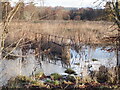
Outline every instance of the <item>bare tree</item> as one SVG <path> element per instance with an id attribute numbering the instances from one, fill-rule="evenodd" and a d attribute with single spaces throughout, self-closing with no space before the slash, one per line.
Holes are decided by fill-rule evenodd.
<path id="1" fill-rule="evenodd" d="M 3 8 L 2 12 L 3 22 L 3 26 L 1 32 L 0 46 L 0 59 L 2 59 L 1 55 L 2 57 L 2 51 L 4 50 L 5 46 L 5 40 L 8 34 L 8 32 L 10 32 L 8 28 L 9 25 L 15 15 L 19 9 L 22 4 L 20 1 L 13 9 L 8 12 L 8 8 L 9 2 L 7 2 L 3 1 L 2 4 Z"/>
<path id="2" fill-rule="evenodd" d="M 111 13 L 113 16 L 115 23 L 115 25 L 116 23 L 118 27 L 117 32 L 118 30 L 118 35 L 116 37 L 116 43 L 117 57 L 117 62 L 116 67 L 117 65 L 116 70 L 116 74 L 117 78 L 116 76 L 117 82 L 118 83 L 120 83 L 120 1 L 118 0 L 111 0 L 113 1 L 109 3 L 109 7 L 111 11 Z"/>

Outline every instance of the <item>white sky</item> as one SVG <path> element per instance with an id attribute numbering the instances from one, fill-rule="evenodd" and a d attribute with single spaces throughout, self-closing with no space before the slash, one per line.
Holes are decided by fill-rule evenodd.
<path id="1" fill-rule="evenodd" d="M 102 0 L 43 0 L 44 2 L 44 5 L 47 6 L 54 6 L 52 7 L 58 6 L 71 7 L 75 7 L 79 8 L 84 7 L 91 7 L 95 8 L 95 6 L 99 6 L 98 5 Z M 38 2 L 38 5 L 41 5 L 41 2 L 42 0 L 34 0 L 37 4 Z M 12 1 L 17 2 L 20 0 L 9 0 Z M 24 0 L 25 2 L 32 1 L 32 0 Z M 105 5 L 103 4 L 102 3 L 100 7 Z M 110 1 L 108 0 L 104 0 L 105 1 Z M 96 3 L 94 3 L 95 1 Z M 97 1 L 98 2 L 96 2 L 96 1 Z"/>
<path id="2" fill-rule="evenodd" d="M 46 5 L 55 6 L 57 5 L 58 6 L 73 7 L 85 7 L 90 6 L 88 7 L 92 6 L 92 5 L 95 0 L 46 0 L 45 3 Z"/>

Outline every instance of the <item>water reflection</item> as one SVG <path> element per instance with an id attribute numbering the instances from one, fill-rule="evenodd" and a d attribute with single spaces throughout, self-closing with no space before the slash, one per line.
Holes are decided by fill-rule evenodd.
<path id="1" fill-rule="evenodd" d="M 74 55 L 72 55 L 73 57 L 71 59 L 71 63 L 72 67 L 77 73 L 79 76 L 82 72 L 83 74 L 84 75 L 85 75 L 89 73 L 89 71 L 98 71 L 100 66 L 103 65 L 109 68 L 116 66 L 116 56 L 115 51 L 111 52 L 109 52 L 101 49 L 104 47 L 93 47 L 93 48 L 90 46 L 83 46 L 81 52 L 80 50 L 78 54 L 75 50 L 71 50 L 71 53 Z M 107 48 L 109 48 L 108 46 Z"/>
<path id="2" fill-rule="evenodd" d="M 47 60 L 47 58 L 43 62 L 41 59 L 37 59 L 37 61 L 34 54 L 33 55 L 34 51 L 33 50 L 29 50 L 29 51 L 26 58 L 25 57 L 23 63 L 22 61 L 22 57 L 20 57 L 15 60 L 0 60 L 0 86 L 5 85 L 10 78 L 13 77 L 20 75 L 22 75 L 29 76 L 34 74 L 38 72 L 44 72 L 46 76 L 47 75 L 50 75 L 52 73 L 58 73 L 65 74 L 64 71 L 65 71 L 65 67 L 62 67 L 61 61 L 59 59 L 55 64 L 52 59 L 49 63 Z M 110 67 L 114 67 L 116 64 L 116 56 L 115 51 L 111 52 L 109 52 L 101 49 L 104 47 L 96 47 L 86 46 L 82 46 L 80 50 L 77 53 L 75 49 L 70 49 L 71 57 L 70 62 L 72 70 L 73 68 L 79 76 L 83 75 L 83 76 L 87 75 L 90 71 L 99 70 L 99 68 L 102 64 L 103 65 L 110 68 Z M 22 53 L 20 49 L 17 50 L 13 52 L 17 55 L 22 55 Z M 40 60 L 41 62 L 39 62 Z M 41 63 L 41 65 L 39 64 Z M 95 60 L 97 61 L 94 61 Z"/>

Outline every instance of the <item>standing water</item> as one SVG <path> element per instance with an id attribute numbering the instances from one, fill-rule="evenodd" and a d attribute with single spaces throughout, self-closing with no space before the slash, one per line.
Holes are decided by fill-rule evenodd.
<path id="1" fill-rule="evenodd" d="M 55 73 L 66 74 L 63 72 L 67 69 L 63 67 L 62 66 L 59 60 L 56 64 L 51 62 L 51 63 L 47 61 L 41 61 L 41 65 L 42 64 L 40 67 L 40 63 L 35 58 L 34 54 L 30 53 L 34 51 L 29 50 L 27 56 L 23 62 L 22 61 L 22 57 L 20 57 L 14 60 L 0 60 L 0 86 L 2 86 L 6 84 L 8 80 L 12 77 L 15 77 L 19 75 L 29 76 L 39 72 L 44 72 L 46 76 L 47 75 L 50 75 L 51 73 Z M 79 52 L 75 52 L 77 51 L 73 49 L 70 50 L 71 54 L 71 60 L 70 58 L 71 67 L 74 71 L 75 70 L 78 75 L 81 75 L 82 72 L 83 76 L 87 74 L 90 70 L 93 71 L 95 70 L 98 71 L 100 66 L 103 65 L 109 68 L 116 66 L 116 55 L 115 51 L 109 52 L 107 50 L 103 50 L 103 47 L 94 47 L 94 48 L 90 46 L 82 46 L 80 51 Z M 21 55 L 21 50 L 20 51 L 19 49 L 13 52 L 17 55 Z M 110 48 L 112 47 L 108 47 L 106 48 Z"/>

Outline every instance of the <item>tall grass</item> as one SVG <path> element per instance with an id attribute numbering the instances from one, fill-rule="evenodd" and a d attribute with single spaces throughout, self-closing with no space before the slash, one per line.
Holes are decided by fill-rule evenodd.
<path id="1" fill-rule="evenodd" d="M 78 41 L 85 43 L 104 43 L 101 41 L 105 41 L 101 39 L 107 36 L 114 35 L 118 32 L 116 31 L 111 31 L 117 26 L 111 27 L 113 23 L 109 22 L 97 21 L 44 21 L 28 22 L 24 22 L 20 21 L 22 22 L 12 22 L 9 27 L 9 28 L 11 32 L 9 32 L 9 35 L 7 40 L 10 42 L 16 41 L 18 39 L 22 37 L 23 33 L 27 33 L 26 37 L 30 39 L 34 39 L 35 36 L 34 33 L 40 33 L 54 35 L 62 37 L 68 37 L 75 38 L 75 42 L 76 41 L 80 40 Z"/>

